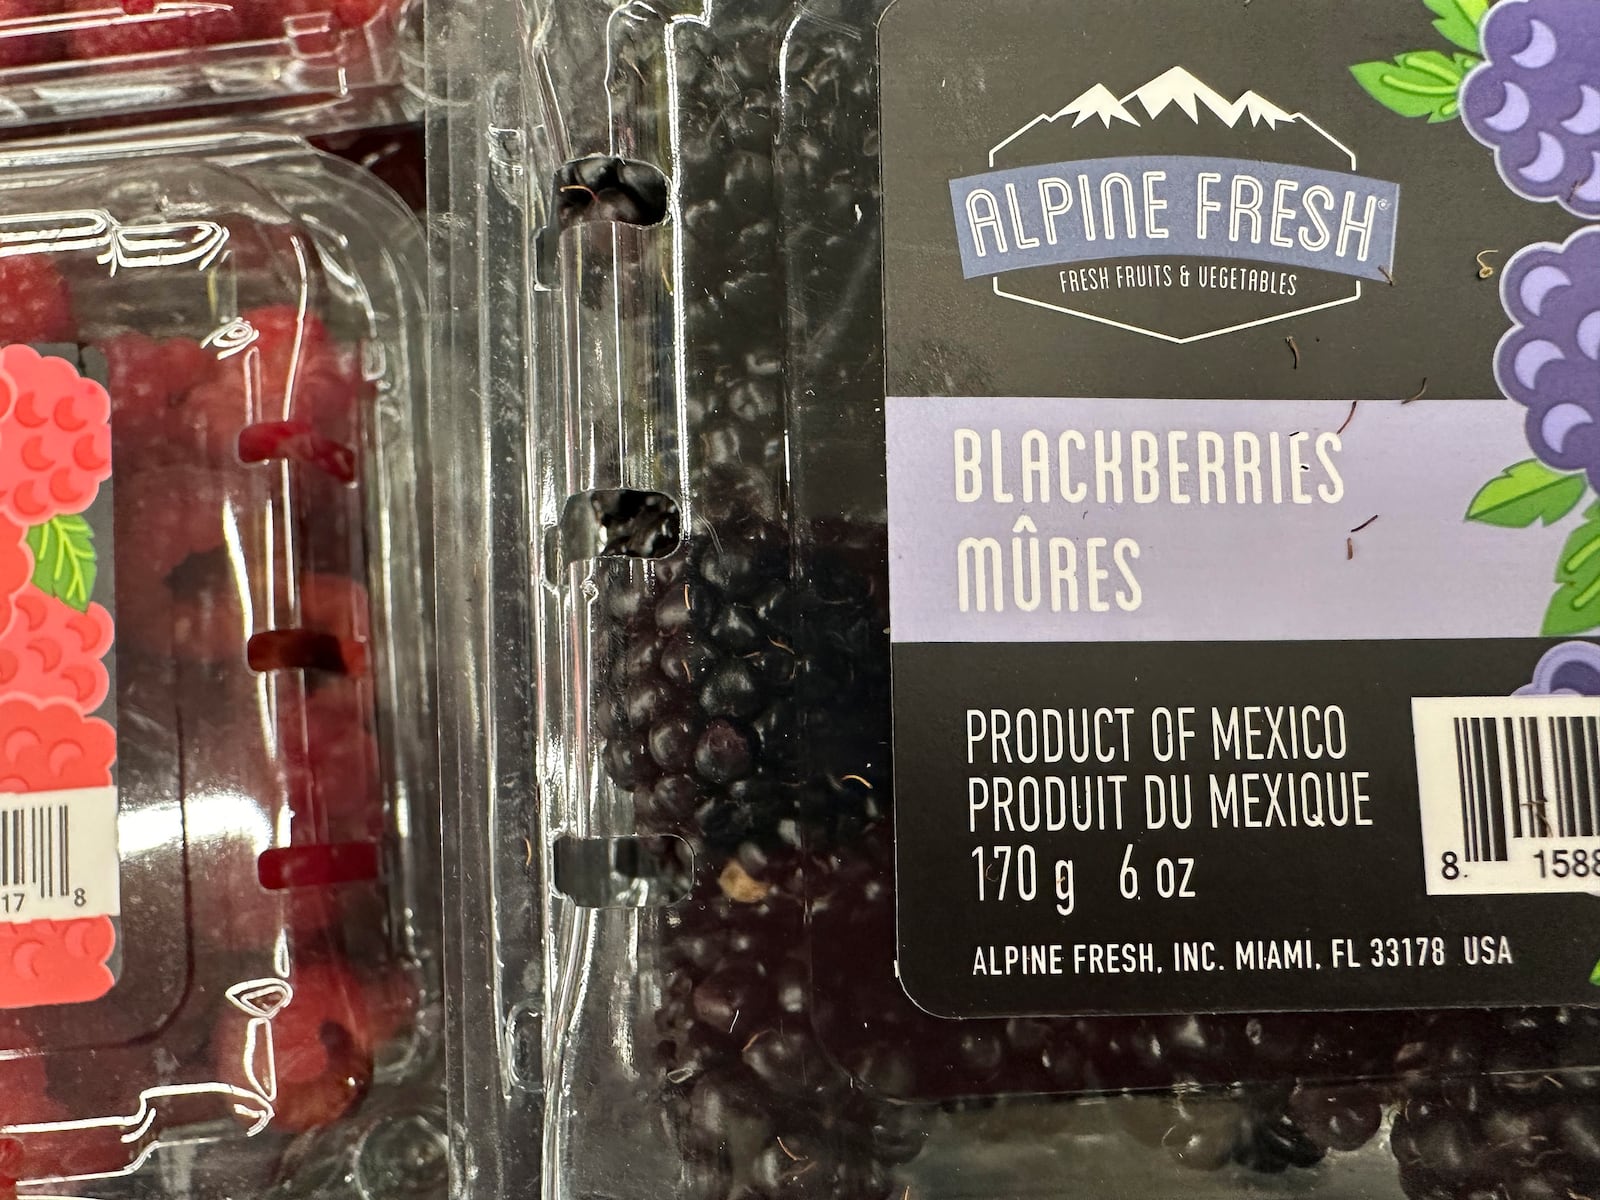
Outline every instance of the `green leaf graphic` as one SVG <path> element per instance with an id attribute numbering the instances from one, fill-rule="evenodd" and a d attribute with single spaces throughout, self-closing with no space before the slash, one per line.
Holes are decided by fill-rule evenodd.
<path id="1" fill-rule="evenodd" d="M 1586 632 L 1600 626 L 1600 503 L 1585 510 L 1583 524 L 1568 538 L 1557 565 L 1556 580 L 1559 586 L 1548 608 L 1542 632 L 1545 636 L 1562 636 Z"/>
<path id="2" fill-rule="evenodd" d="M 1427 117 L 1431 124 L 1454 120 L 1459 114 L 1459 88 L 1468 71 L 1478 61 L 1469 56 L 1447 57 L 1443 52 L 1428 50 L 1400 54 L 1391 62 L 1372 62 L 1357 64 L 1349 69 L 1364 89 L 1382 104 L 1403 116 L 1414 118 Z"/>
<path id="3" fill-rule="evenodd" d="M 1534 458 L 1514 464 L 1484 486 L 1474 497 L 1465 519 L 1508 528 L 1525 528 L 1540 520 L 1547 526 L 1563 518 L 1579 504 L 1586 490 L 1584 475 L 1557 473 Z"/>
<path id="4" fill-rule="evenodd" d="M 1600 960 L 1595 965 L 1591 970 L 1589 977 L 1589 981 L 1591 985 L 1600 986 Z"/>
<path id="5" fill-rule="evenodd" d="M 1489 0 L 1423 0 L 1427 7 L 1439 17 L 1432 23 L 1446 39 L 1466 50 L 1477 54 L 1481 49 L 1479 26 L 1489 7 Z"/>
<path id="6" fill-rule="evenodd" d="M 80 611 L 88 609 L 97 574 L 97 560 L 92 531 L 86 520 L 80 515 L 60 515 L 27 530 L 26 539 L 36 563 L 32 581 L 36 587 Z"/>

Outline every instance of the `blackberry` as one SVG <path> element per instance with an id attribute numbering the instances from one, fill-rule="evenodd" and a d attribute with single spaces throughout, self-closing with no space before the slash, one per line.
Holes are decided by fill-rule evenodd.
<path id="1" fill-rule="evenodd" d="M 1555 201 L 1582 218 L 1600 218 L 1600 82 L 1596 81 L 1594 47 L 1600 38 L 1600 12 L 1586 0 L 1503 0 L 1491 8 L 1480 25 L 1485 61 L 1470 74 L 1461 89 L 1462 118 L 1473 135 L 1495 151 L 1500 174 L 1512 191 L 1533 201 Z"/>
<path id="2" fill-rule="evenodd" d="M 1443 1200 L 1490 1195 L 1521 1199 L 1590 1195 L 1600 1183 L 1600 1059 L 1600 1012 L 1562 1009 L 1437 1014 L 1418 1020 L 1396 1062 L 1405 1082 L 1405 1098 L 1396 1116 L 1391 1141 L 1403 1189 L 1415 1200 Z"/>

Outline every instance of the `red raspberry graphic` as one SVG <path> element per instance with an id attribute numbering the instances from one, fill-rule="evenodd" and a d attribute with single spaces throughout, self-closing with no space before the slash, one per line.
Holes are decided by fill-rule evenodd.
<path id="1" fill-rule="evenodd" d="M 38 701 L 27 697 L 10 696 L 0 699 L 0 792 L 19 793 L 100 786 L 111 783 L 110 767 L 115 757 L 115 732 L 104 720 L 84 716 L 65 700 Z"/>
<path id="2" fill-rule="evenodd" d="M 0 350 L 0 373 L 10 377 L 14 397 L 9 411 L 0 422 L 0 513 L 24 527 L 38 524 L 63 513 L 81 513 L 94 499 L 100 483 L 110 475 L 110 400 L 102 386 L 81 376 L 64 360 L 43 357 L 26 345 L 12 345 Z"/>
<path id="3" fill-rule="evenodd" d="M 250 33 L 241 15 L 233 9 L 220 6 L 205 11 L 164 14 L 156 12 L 156 0 L 122 0 L 123 16 L 70 32 L 69 41 L 73 56 L 82 59 L 110 59 L 195 48 L 204 45 L 242 40 Z M 71 11 L 93 11 L 109 7 L 105 0 L 69 0 L 66 7 Z"/>
<path id="4" fill-rule="evenodd" d="M 0 632 L 8 631 L 15 614 L 15 598 L 27 587 L 34 568 L 32 553 L 26 545 L 24 529 L 0 516 Z"/>
<path id="5" fill-rule="evenodd" d="M 93 603 L 84 613 L 32 587 L 24 588 L 14 600 L 18 616 L 0 639 L 0 695 L 21 694 L 38 700 L 67 699 L 83 714 L 93 713 L 104 702 L 109 688 L 108 673 L 102 659 L 113 643 L 113 620 L 105 608 Z"/>
<path id="6" fill-rule="evenodd" d="M 381 785 L 377 744 L 371 733 L 364 701 L 364 689 L 357 680 L 332 679 L 317 689 L 305 702 L 305 740 L 284 749 L 294 816 L 290 835 L 297 844 L 380 840 L 384 825 L 384 797 Z"/>
<path id="7" fill-rule="evenodd" d="M 106 964 L 115 945 L 115 929 L 108 916 L 60 921 L 47 920 L 15 924 L 0 923 L 0 1007 L 26 1007 L 80 1003 L 100 998 L 110 990 L 115 980 Z"/>
<path id="8" fill-rule="evenodd" d="M 76 339 L 76 324 L 68 284 L 49 255 L 22 255 L 0 258 L 0 343 L 29 342 L 68 342 Z"/>

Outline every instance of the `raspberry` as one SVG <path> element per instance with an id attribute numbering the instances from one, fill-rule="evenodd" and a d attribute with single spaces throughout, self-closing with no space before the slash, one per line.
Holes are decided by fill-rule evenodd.
<path id="1" fill-rule="evenodd" d="M 264 480 L 196 465 L 152 470 L 118 472 L 115 483 L 114 528 L 118 546 L 124 548 L 117 561 L 117 628 L 120 645 L 138 647 L 163 660 L 171 656 L 175 599 L 169 580 L 186 581 L 176 570 L 193 557 L 219 551 L 223 545 L 225 516 L 230 510 L 247 511 L 263 501 Z M 125 553 L 131 546 L 138 546 L 138 554 Z"/>
<path id="2" fill-rule="evenodd" d="M 331 1125 L 361 1100 L 371 1082 L 373 1066 L 373 1039 L 365 989 L 353 972 L 333 962 L 297 962 L 290 972 L 291 999 L 272 1018 L 272 1049 L 277 1085 L 274 1125 L 287 1130 L 303 1131 Z M 246 1023 L 242 1013 L 227 1012 L 219 1023 L 212 1043 L 219 1073 L 224 1080 L 237 1074 L 245 1045 Z"/>
<path id="3" fill-rule="evenodd" d="M 183 396 L 205 378 L 215 360 L 193 339 L 175 338 L 160 342 L 136 332 L 124 332 L 100 342 L 97 347 L 108 361 L 108 389 L 115 413 L 114 434 L 120 447 L 118 456 L 131 451 L 129 458 L 144 467 L 159 462 L 181 460 L 180 452 L 185 436 L 179 409 Z"/>
<path id="4" fill-rule="evenodd" d="M 39 700 L 66 699 L 81 713 L 91 714 L 104 702 L 109 688 L 108 673 L 102 660 L 112 643 L 114 632 L 111 615 L 97 603 L 82 612 L 29 586 L 15 597 L 17 617 L 4 635 L 0 635 L 0 694 L 22 694 Z"/>
<path id="5" fill-rule="evenodd" d="M 300 579 L 301 626 L 307 629 L 331 633 L 345 639 L 365 641 L 369 638 L 370 603 L 366 589 L 362 584 L 343 576 L 326 574 L 309 574 Z"/>
<path id="6" fill-rule="evenodd" d="M 1491 8 L 1480 25 L 1485 61 L 1468 76 L 1461 89 L 1463 120 L 1474 136 L 1495 151 L 1498 170 L 1508 187 L 1522 197 L 1543 202 L 1556 201 L 1573 213 L 1589 219 L 1600 217 L 1600 82 L 1595 79 L 1594 47 L 1600 40 L 1600 9 L 1589 0 L 1502 0 Z"/>
<path id="7" fill-rule="evenodd" d="M 84 716 L 65 700 L 38 701 L 28 697 L 8 696 L 0 700 L 0 792 L 30 792 L 101 786 L 111 783 L 110 767 L 115 757 L 116 741 L 114 730 L 105 721 Z"/>
<path id="8" fill-rule="evenodd" d="M 76 325 L 69 286 L 52 259 L 44 254 L 0 258 L 0 344 L 34 342 L 69 342 L 76 339 Z"/>
<path id="9" fill-rule="evenodd" d="M 53 61 L 61 57 L 63 52 L 62 38 L 58 33 L 37 32 L 29 27 L 30 18 L 50 18 L 59 9 L 55 0 L 0 0 L 0 21 L 6 22 L 9 27 L 4 35 L 0 35 L 0 67 L 15 67 Z"/>
<path id="10" fill-rule="evenodd" d="M 333 679 L 317 689 L 305 702 L 305 738 L 283 747 L 294 817 L 290 832 L 297 843 L 360 841 L 379 841 L 384 827 L 384 796 L 379 772 L 377 744 L 371 732 L 363 688 L 358 681 Z"/>
<path id="11" fill-rule="evenodd" d="M 1502 285 L 1502 302 L 1514 325 L 1499 344 L 1495 361 L 1496 377 L 1506 396 L 1527 407 L 1526 432 L 1531 447 L 1540 460 L 1560 470 L 1586 472 L 1592 485 L 1600 487 L 1600 227 L 1580 229 L 1563 244 L 1545 243 L 1525 247 L 1507 264 Z"/>
<path id="12" fill-rule="evenodd" d="M 47 1082 L 45 1059 L 34 1047 L 24 1044 L 17 1047 L 20 1052 L 0 1058 L 0 1130 L 8 1126 L 50 1119 L 53 1102 L 46 1096 Z M 15 1164 L 0 1160 L 0 1172 L 6 1171 Z"/>
<path id="13" fill-rule="evenodd" d="M 81 59 L 112 59 L 191 49 L 210 44 L 222 44 L 245 39 L 248 33 L 244 18 L 230 6 L 209 6 L 203 11 L 160 12 L 153 0 L 124 0 L 122 15 L 73 30 L 68 35 L 72 56 Z M 94 11 L 108 8 L 106 0 L 68 0 L 68 11 Z"/>
<path id="14" fill-rule="evenodd" d="M 0 513 L 24 527 L 41 523 L 61 514 L 80 513 L 91 504 L 111 469 L 110 401 L 102 386 L 81 376 L 64 360 L 43 357 L 26 345 L 12 345 L 0 350 L 0 375 L 8 379 L 14 400 L 0 423 Z"/>

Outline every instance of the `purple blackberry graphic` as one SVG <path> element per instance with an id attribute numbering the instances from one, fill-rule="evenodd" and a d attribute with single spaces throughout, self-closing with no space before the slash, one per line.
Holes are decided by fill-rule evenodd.
<path id="1" fill-rule="evenodd" d="M 1556 646 L 1545 653 L 1534 670 L 1532 681 L 1517 691 L 1517 695 L 1540 696 L 1559 695 L 1600 696 L 1600 645 L 1585 641 L 1569 641 Z"/>
<path id="2" fill-rule="evenodd" d="M 1581 230 L 1561 246 L 1549 243 L 1527 247 L 1515 256 L 1505 270 L 1502 287 L 1503 304 L 1515 325 L 1501 342 L 1496 357 L 1496 375 L 1504 394 L 1527 408 L 1526 427 L 1529 444 L 1540 461 L 1559 471 L 1585 472 L 1591 485 L 1600 488 L 1600 227 Z"/>
<path id="3" fill-rule="evenodd" d="M 1540 243 L 1521 250 L 1507 265 L 1502 278 L 1502 302 L 1513 326 L 1500 342 L 1495 359 L 1496 377 L 1504 394 L 1524 407 L 1526 439 L 1536 457 L 1512 465 L 1478 491 L 1466 513 L 1467 520 L 1508 528 L 1551 525 L 1566 517 L 1600 486 L 1600 227 L 1587 227 L 1560 244 Z M 1541 628 L 1545 636 L 1569 636 L 1600 628 L 1600 504 L 1591 504 L 1565 543 L 1555 564 L 1556 588 Z"/>
<path id="4" fill-rule="evenodd" d="M 1374 99 L 1400 115 L 1442 124 L 1459 116 L 1476 139 L 1494 150 L 1500 176 L 1513 193 L 1536 202 L 1556 202 L 1581 217 L 1600 220 L 1600 5 L 1591 0 L 1476 0 L 1422 0 L 1435 17 L 1434 28 L 1456 48 L 1449 52 L 1433 49 L 1404 52 L 1390 60 L 1355 64 L 1350 71 Z"/>
<path id="5" fill-rule="evenodd" d="M 1500 174 L 1512 191 L 1536 202 L 1556 201 L 1579 216 L 1600 219 L 1600 5 L 1591 0 L 1500 0 L 1481 21 L 1480 34 L 1485 61 L 1466 78 L 1460 89 L 1460 110 L 1465 125 L 1476 138 L 1494 150 Z"/>

